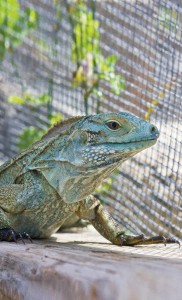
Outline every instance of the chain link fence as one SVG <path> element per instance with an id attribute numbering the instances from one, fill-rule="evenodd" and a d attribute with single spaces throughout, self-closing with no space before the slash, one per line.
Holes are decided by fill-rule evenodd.
<path id="1" fill-rule="evenodd" d="M 88 114 L 99 112 L 109 112 L 128 111 L 149 120 L 160 129 L 160 137 L 158 143 L 154 147 L 143 152 L 123 164 L 119 171 L 100 189 L 100 197 L 106 204 L 116 219 L 125 224 L 134 231 L 149 234 L 161 234 L 182 237 L 182 229 L 182 96 L 182 6 L 179 1 L 158 0 L 132 1 L 127 0 L 119 1 L 102 1 L 20 0 L 15 0 L 7 6 L 8 1 L 3 0 L 0 6 L 0 161 L 2 162 L 16 154 L 20 149 L 20 140 L 27 136 L 32 136 L 39 131 L 43 131 L 46 126 L 58 118 L 57 112 L 63 117 Z M 25 132 L 30 126 L 34 126 L 34 130 Z"/>

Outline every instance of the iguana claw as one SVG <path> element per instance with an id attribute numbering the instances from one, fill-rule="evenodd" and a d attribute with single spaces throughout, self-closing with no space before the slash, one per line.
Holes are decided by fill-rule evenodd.
<path id="1" fill-rule="evenodd" d="M 16 242 L 16 244 L 18 240 L 21 240 L 25 245 L 24 239 L 27 239 L 31 241 L 32 244 L 32 240 L 30 236 L 25 232 L 21 234 L 21 233 L 15 231 L 14 229 L 10 228 L 2 228 L 4 229 L 0 229 L 0 241 Z"/>
<path id="2" fill-rule="evenodd" d="M 167 240 L 166 238 L 166 242 L 167 244 L 172 243 L 177 243 L 179 245 L 179 249 L 181 246 L 180 242 L 176 239 L 172 238 L 168 238 Z"/>
<path id="3" fill-rule="evenodd" d="M 153 236 L 155 237 L 148 238 L 144 238 L 143 241 L 139 241 L 136 245 L 140 245 L 155 244 L 164 244 L 166 246 L 168 244 L 175 243 L 179 244 L 179 248 L 180 247 L 180 243 L 177 239 L 171 238 L 166 238 L 163 236 Z"/>
<path id="4" fill-rule="evenodd" d="M 127 236 L 121 235 L 120 237 L 121 241 L 121 245 L 124 246 L 124 245 L 127 246 L 144 245 L 157 244 L 164 244 L 166 247 L 166 244 L 177 243 L 179 246 L 180 248 L 180 243 L 177 239 L 171 238 L 166 238 L 163 236 L 155 236 L 150 238 L 146 238 L 142 233 L 141 235 L 135 236 Z"/>
<path id="5" fill-rule="evenodd" d="M 29 240 L 32 244 L 33 242 L 29 234 L 25 232 L 22 233 L 22 238 L 25 239 Z"/>

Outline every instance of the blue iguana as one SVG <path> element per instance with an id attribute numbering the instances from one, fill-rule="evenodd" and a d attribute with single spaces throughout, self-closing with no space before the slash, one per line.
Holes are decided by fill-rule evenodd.
<path id="1" fill-rule="evenodd" d="M 43 138 L 26 150 L 4 164 L 0 168 L 0 241 L 13 241 L 26 238 L 48 238 L 59 229 L 67 219 L 76 214 L 79 218 L 87 220 L 94 226 L 99 233 L 114 244 L 119 245 L 136 245 L 158 243 L 179 243 L 176 239 L 159 236 L 148 238 L 143 235 L 134 235 L 113 219 L 97 198 L 91 195 L 101 183 L 108 176 L 122 163 L 142 150 L 155 144 L 159 134 L 155 126 L 129 113 L 109 113 L 79 117 L 74 117 L 59 123 L 45 134 Z"/>

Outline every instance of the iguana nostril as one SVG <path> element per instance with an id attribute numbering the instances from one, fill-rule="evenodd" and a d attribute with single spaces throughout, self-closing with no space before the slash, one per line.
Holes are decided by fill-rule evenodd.
<path id="1" fill-rule="evenodd" d="M 156 127 L 154 126 L 151 127 L 151 132 L 155 132 L 156 131 Z"/>
<path id="2" fill-rule="evenodd" d="M 155 133 L 157 135 L 159 135 L 159 132 L 156 126 L 155 125 L 151 125 L 150 130 L 150 132 L 154 134 Z"/>

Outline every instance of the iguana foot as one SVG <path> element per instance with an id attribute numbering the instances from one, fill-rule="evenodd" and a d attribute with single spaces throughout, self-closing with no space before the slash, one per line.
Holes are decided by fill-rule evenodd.
<path id="1" fill-rule="evenodd" d="M 177 243 L 179 246 L 180 248 L 180 243 L 177 239 L 171 238 L 166 238 L 163 236 L 155 236 L 150 238 L 146 238 L 142 233 L 141 235 L 135 236 L 129 236 L 121 235 L 120 237 L 121 241 L 121 245 L 124 246 L 129 246 L 142 245 L 159 244 L 164 244 L 166 247 L 166 244 Z"/>
<path id="2" fill-rule="evenodd" d="M 16 244 L 18 240 L 21 240 L 25 245 L 24 239 L 28 239 L 32 244 L 32 240 L 30 236 L 25 232 L 21 234 L 21 233 L 15 231 L 14 229 L 10 228 L 2 228 L 4 229 L 0 229 L 0 241 L 16 242 Z"/>

